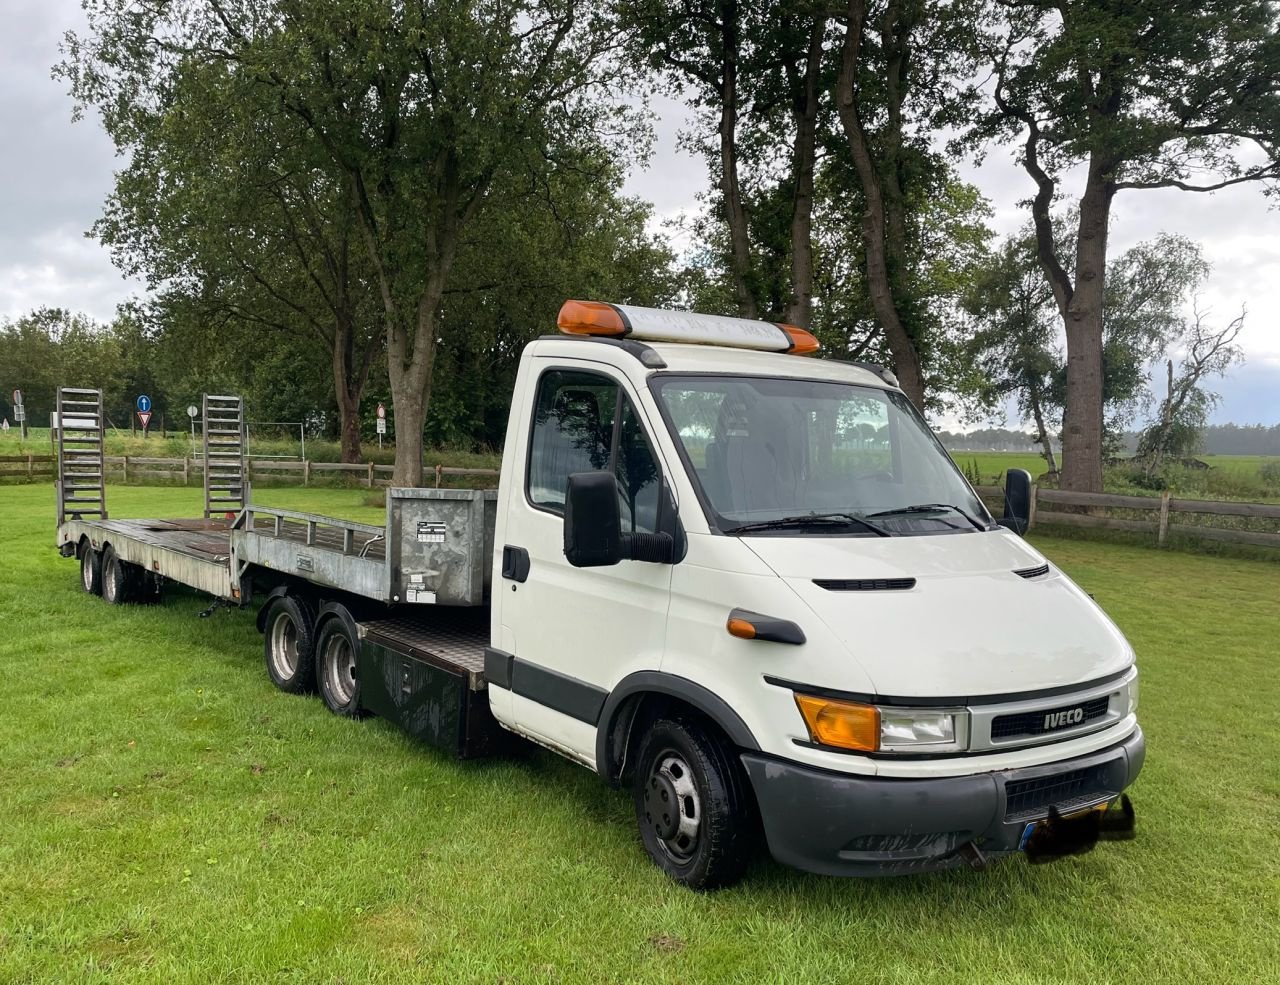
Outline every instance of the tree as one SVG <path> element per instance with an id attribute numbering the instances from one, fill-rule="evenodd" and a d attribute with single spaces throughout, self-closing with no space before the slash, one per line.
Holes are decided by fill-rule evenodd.
<path id="1" fill-rule="evenodd" d="M 326 172 L 350 194 L 361 239 L 374 272 L 389 375 L 397 442 L 393 483 L 415 486 L 421 482 L 423 433 L 439 341 L 449 331 L 442 309 L 464 235 L 488 203 L 490 192 L 503 177 L 555 170 L 559 153 L 626 127 L 625 113 L 600 98 L 628 74 L 627 60 L 609 56 L 618 45 L 603 3 L 574 0 L 460 0 L 452 3 L 343 0 L 321 5 L 287 0 L 201 0 L 181 5 L 155 5 L 129 0 L 107 0 L 90 13 L 90 40 L 70 39 L 67 71 L 77 97 L 102 109 L 105 126 L 121 146 L 128 147 L 141 115 L 164 103 L 190 66 L 214 60 L 269 93 L 274 110 L 256 121 L 262 127 L 299 126 L 323 151 Z"/>
<path id="2" fill-rule="evenodd" d="M 1062 487 L 1080 492 L 1102 489 L 1104 359 L 1103 349 L 1109 220 L 1114 197 L 1123 190 L 1165 188 L 1205 192 L 1244 182 L 1266 182 L 1273 190 L 1280 172 L 1280 46 L 1275 5 L 1267 0 L 1222 0 L 1209 4 L 1187 0 L 1067 0 L 1052 4 L 1034 0 L 1008 0 L 998 7 L 998 27 L 991 36 L 994 110 L 974 129 L 975 136 L 1021 140 L 1021 162 L 1037 190 L 1031 205 L 1038 257 L 1066 333 L 1067 365 Z M 1085 170 L 1069 264 L 1062 251 L 1052 209 L 1067 172 L 1078 165 Z"/>
<path id="3" fill-rule="evenodd" d="M 326 370 L 338 412 L 342 461 L 360 461 L 360 403 L 383 339 L 371 268 L 360 233 L 350 185 L 334 177 L 322 149 L 299 123 L 285 116 L 268 128 L 260 124 L 274 113 L 272 92 L 218 61 L 191 61 L 179 72 L 162 106 L 150 111 L 138 106 L 130 116 L 130 161 L 120 172 L 94 233 L 112 250 L 116 265 L 162 292 L 158 310 L 189 319 L 182 326 L 168 325 L 188 343 L 197 340 L 212 349 L 238 344 L 265 363 L 277 349 L 321 346 L 329 364 Z M 203 321 L 211 331 L 188 331 Z"/>
<path id="4" fill-rule="evenodd" d="M 955 361 L 976 371 L 961 383 L 968 399 L 990 411 L 1012 396 L 1023 418 L 1032 420 L 1050 472 L 1059 471 L 1051 448 L 1065 404 L 1067 371 L 1059 346 L 1059 320 L 1053 296 L 1040 267 L 1034 228 L 1028 228 L 1003 243 L 973 281 L 963 306 L 971 324 L 971 334 L 957 347 Z M 1164 234 L 1128 249 L 1115 263 L 1107 285 L 1103 342 L 1103 399 L 1106 447 L 1113 455 L 1130 420 L 1148 396 L 1149 365 L 1183 330 L 1183 310 L 1209 272 L 1199 246 L 1184 237 Z M 1061 242 L 1055 248 L 1068 257 L 1072 252 L 1069 243 Z M 1059 229 L 1069 230 L 1071 222 L 1059 222 Z"/>
<path id="5" fill-rule="evenodd" d="M 1165 394 L 1155 418 L 1141 434 L 1137 455 L 1149 475 L 1157 474 L 1166 457 L 1186 456 L 1196 452 L 1210 411 L 1220 398 L 1201 385 L 1208 376 L 1223 376 L 1232 365 L 1243 360 L 1243 351 L 1235 342 L 1244 324 L 1244 311 L 1223 328 L 1215 330 L 1207 325 L 1203 313 L 1197 309 L 1180 342 L 1185 347 L 1176 376 L 1173 358 L 1166 361 L 1167 382 Z"/>

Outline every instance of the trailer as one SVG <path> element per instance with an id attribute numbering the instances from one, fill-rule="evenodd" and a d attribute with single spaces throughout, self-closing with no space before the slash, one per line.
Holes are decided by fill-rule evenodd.
<path id="1" fill-rule="evenodd" d="M 113 605 L 157 600 L 170 582 L 210 595 L 215 605 L 258 606 L 268 672 L 278 687 L 299 693 L 317 687 L 333 711 L 356 716 L 371 712 L 392 720 L 417 737 L 465 757 L 484 754 L 502 735 L 488 710 L 483 664 L 490 629 L 488 607 L 497 493 L 489 490 L 388 488 L 383 526 L 252 504 L 246 474 L 239 397 L 205 396 L 205 499 L 204 518 L 109 519 L 102 464 L 101 398 L 97 390 L 63 388 L 59 394 L 64 425 L 60 434 L 57 543 L 62 554 L 79 558 L 83 589 Z"/>

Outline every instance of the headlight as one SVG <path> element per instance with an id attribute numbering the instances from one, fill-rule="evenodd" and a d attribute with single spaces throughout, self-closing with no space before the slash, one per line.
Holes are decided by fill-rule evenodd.
<path id="1" fill-rule="evenodd" d="M 838 699 L 796 694 L 795 699 L 813 741 L 821 745 L 866 752 L 907 753 L 961 752 L 967 745 L 967 711 L 954 709 L 913 709 L 865 704 Z"/>

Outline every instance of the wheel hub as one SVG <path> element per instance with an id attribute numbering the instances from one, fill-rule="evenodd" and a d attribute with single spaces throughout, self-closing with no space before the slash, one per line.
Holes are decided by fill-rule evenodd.
<path id="1" fill-rule="evenodd" d="M 667 752 L 658 758 L 645 786 L 644 805 L 646 823 L 651 826 L 660 843 L 669 854 L 678 859 L 687 859 L 697 847 L 701 816 L 700 802 L 691 769 L 682 757 L 673 752 Z"/>

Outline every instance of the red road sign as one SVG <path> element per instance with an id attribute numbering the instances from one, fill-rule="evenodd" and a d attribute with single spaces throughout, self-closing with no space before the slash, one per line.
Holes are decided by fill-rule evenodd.
<path id="1" fill-rule="evenodd" d="M 23 395 L 21 389 L 14 389 L 12 396 L 12 403 L 16 406 L 21 406 L 23 403 Z"/>
<path id="2" fill-rule="evenodd" d="M 138 411 L 137 415 L 141 423 L 144 430 L 148 428 L 152 413 L 151 411 Z"/>
<path id="3" fill-rule="evenodd" d="M 386 419 L 386 413 L 385 406 L 381 403 L 379 403 L 377 409 L 377 418 L 382 419 Z"/>

